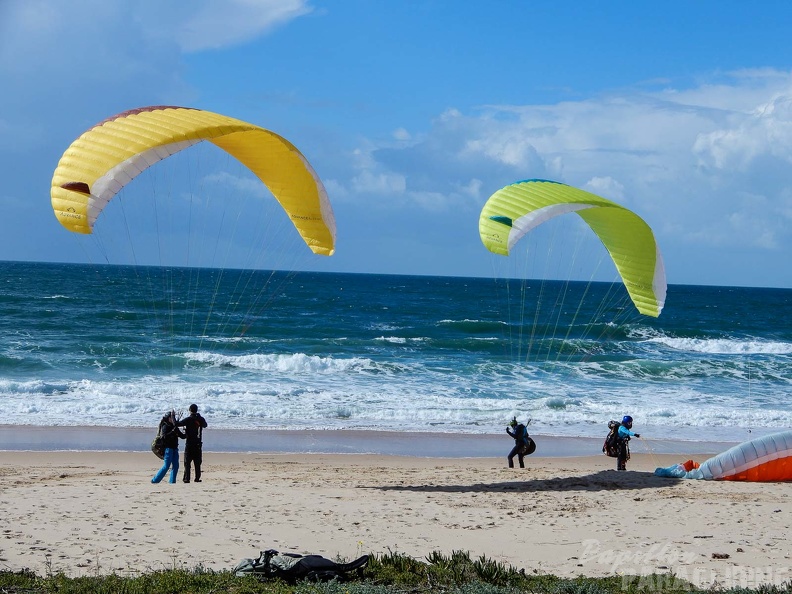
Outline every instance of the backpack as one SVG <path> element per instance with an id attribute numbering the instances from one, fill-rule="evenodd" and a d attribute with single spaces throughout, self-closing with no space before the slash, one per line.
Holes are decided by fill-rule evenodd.
<path id="1" fill-rule="evenodd" d="M 515 428 L 515 440 L 518 447 L 518 455 L 529 455 L 535 452 L 536 448 L 536 445 L 533 439 L 529 437 L 526 426 L 523 424 L 518 424 Z"/>
<path id="2" fill-rule="evenodd" d="M 609 433 L 606 435 L 602 450 L 603 453 L 610 457 L 618 457 L 619 436 L 618 431 L 621 423 L 612 419 L 608 424 Z"/>
<path id="3" fill-rule="evenodd" d="M 165 450 L 164 441 L 161 432 L 161 425 L 156 436 L 153 440 L 151 444 L 151 450 L 159 459 L 164 460 L 164 456 Z"/>
<path id="4" fill-rule="evenodd" d="M 252 575 L 260 580 L 278 578 L 293 584 L 301 580 L 316 581 L 345 580 L 350 578 L 347 574 L 355 571 L 358 577 L 362 577 L 362 572 L 369 559 L 369 555 L 365 555 L 349 563 L 338 563 L 318 555 L 303 555 L 288 553 L 281 553 L 275 550 L 268 550 L 260 553 L 259 559 L 245 559 L 239 562 L 233 571 L 236 576 L 245 576 Z"/>

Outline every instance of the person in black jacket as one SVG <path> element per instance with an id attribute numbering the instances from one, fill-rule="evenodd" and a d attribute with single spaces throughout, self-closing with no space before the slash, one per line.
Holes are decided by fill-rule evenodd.
<path id="1" fill-rule="evenodd" d="M 532 441 L 529 436 L 527 428 L 524 424 L 518 422 L 515 416 L 506 429 L 507 434 L 515 440 L 515 444 L 507 458 L 509 467 L 513 469 L 514 465 L 513 459 L 517 455 L 520 468 L 524 468 L 524 456 L 532 453 L 534 451 L 531 448 Z"/>
<path id="2" fill-rule="evenodd" d="M 171 469 L 170 479 L 169 482 L 174 485 L 178 474 L 179 466 L 178 439 L 185 439 L 185 435 L 177 425 L 176 412 L 172 410 L 164 415 L 159 426 L 159 433 L 162 437 L 165 449 L 164 454 L 164 461 L 163 465 L 151 480 L 152 483 L 158 483 L 163 479 L 169 468 Z"/>
<path id="3" fill-rule="evenodd" d="M 195 464 L 195 482 L 201 482 L 202 446 L 202 430 L 207 427 L 207 422 L 198 412 L 198 408 L 196 404 L 191 404 L 189 408 L 191 414 L 177 423 L 177 426 L 184 427 L 186 435 L 186 441 L 184 459 L 185 469 L 184 467 L 183 483 L 189 483 L 191 475 L 191 464 Z"/>

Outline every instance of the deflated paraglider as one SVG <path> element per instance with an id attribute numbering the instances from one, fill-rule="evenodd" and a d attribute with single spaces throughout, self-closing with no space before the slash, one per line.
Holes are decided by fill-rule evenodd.
<path id="1" fill-rule="evenodd" d="M 127 111 L 100 122 L 75 140 L 60 159 L 52 180 L 51 201 L 56 216 L 63 226 L 72 231 L 89 234 L 103 209 L 122 187 L 151 165 L 202 141 L 211 142 L 237 159 L 254 173 L 274 195 L 310 249 L 316 254 L 333 255 L 335 239 L 335 220 L 326 192 L 316 173 L 304 157 L 289 141 L 269 130 L 226 116 L 198 109 L 170 106 L 152 106 Z"/>
<path id="2" fill-rule="evenodd" d="M 511 184 L 495 192 L 484 205 L 480 216 L 479 227 L 481 239 L 488 250 L 505 256 L 525 234 L 551 218 L 574 211 L 583 219 L 600 239 L 609 253 L 633 302 L 640 313 L 655 317 L 659 316 L 663 308 L 666 294 L 666 279 L 662 257 L 651 228 L 635 213 L 609 200 L 579 189 L 557 182 L 535 179 Z"/>
<path id="3" fill-rule="evenodd" d="M 792 481 L 792 430 L 769 435 L 742 443 L 706 461 L 698 466 L 678 464 L 667 468 L 657 468 L 654 475 L 667 477 L 712 480 L 771 482 Z"/>

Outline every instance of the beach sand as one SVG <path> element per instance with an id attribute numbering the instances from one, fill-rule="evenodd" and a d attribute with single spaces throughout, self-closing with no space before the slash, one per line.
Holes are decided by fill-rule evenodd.
<path id="1" fill-rule="evenodd" d="M 205 453 L 203 483 L 149 483 L 160 463 L 151 453 L 126 452 L 0 451 L 0 568 L 14 570 L 28 568 L 41 575 L 61 571 L 70 576 L 118 573 L 122 575 L 169 568 L 231 569 L 241 560 L 268 549 L 351 559 L 365 553 L 399 552 L 421 559 L 433 551 L 463 550 L 533 572 L 567 577 L 670 573 L 700 585 L 755 587 L 762 583 L 781 583 L 792 579 L 792 564 L 787 538 L 792 520 L 791 485 L 677 480 L 654 477 L 653 469 L 685 460 L 684 455 L 634 454 L 626 472 L 616 473 L 614 460 L 603 456 L 569 457 L 528 457 L 525 469 L 507 469 L 505 458 L 451 458 L 358 454 L 307 454 Z"/>

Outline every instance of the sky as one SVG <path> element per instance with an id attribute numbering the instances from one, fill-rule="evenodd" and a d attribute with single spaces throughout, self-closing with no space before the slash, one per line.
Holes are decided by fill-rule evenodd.
<path id="1" fill-rule="evenodd" d="M 754 3 L 723 0 L 648 2 L 397 0 L 195 0 L 186 3 L 155 0 L 0 0 L 0 209 L 0 260 L 81 262 L 83 257 L 53 216 L 48 195 L 52 174 L 63 151 L 85 130 L 115 113 L 147 105 L 182 105 L 221 113 L 265 127 L 289 139 L 308 159 L 326 186 L 338 226 L 335 256 L 311 260 L 310 269 L 337 272 L 485 276 L 492 273 L 491 258 L 478 237 L 478 216 L 488 196 L 509 183 L 534 178 L 555 180 L 594 192 L 634 210 L 652 227 L 663 254 L 669 284 L 792 287 L 792 47 L 792 3 L 776 0 Z"/>

